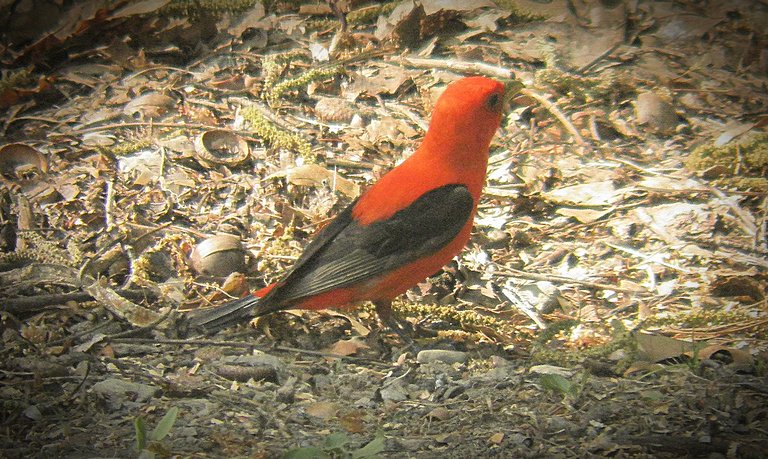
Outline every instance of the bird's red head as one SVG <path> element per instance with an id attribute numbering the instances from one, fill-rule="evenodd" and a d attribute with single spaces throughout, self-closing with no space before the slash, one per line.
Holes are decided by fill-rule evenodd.
<path id="1" fill-rule="evenodd" d="M 504 107 L 505 87 L 502 83 L 486 77 L 475 76 L 460 79 L 450 84 L 440 96 L 434 108 L 429 129 L 422 144 L 427 150 L 440 152 L 448 156 L 452 156 L 454 160 L 464 164 L 475 163 L 482 167 L 484 176 L 489 145 L 501 122 Z"/>

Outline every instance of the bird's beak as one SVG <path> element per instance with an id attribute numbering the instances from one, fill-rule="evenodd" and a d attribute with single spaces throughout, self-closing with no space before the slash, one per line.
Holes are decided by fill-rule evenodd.
<path id="1" fill-rule="evenodd" d="M 508 79 L 503 81 L 505 87 L 504 96 L 503 101 L 504 99 L 503 107 L 504 113 L 509 113 L 511 106 L 512 99 L 519 94 L 522 89 L 524 89 L 524 85 L 521 81 L 512 79 Z"/>

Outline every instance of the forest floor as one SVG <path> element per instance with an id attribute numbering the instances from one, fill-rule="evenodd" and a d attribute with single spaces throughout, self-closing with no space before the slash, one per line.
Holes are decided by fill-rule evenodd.
<path id="1" fill-rule="evenodd" d="M 0 86 L 0 295 L 2 302 L 0 457 L 288 457 L 292 458 L 647 457 L 759 458 L 768 450 L 768 133 L 768 4 L 764 1 L 591 2 L 557 0 L 366 2 L 184 2 L 171 0 L 66 2 L 39 0 L 0 5 L 3 73 Z M 470 244 L 449 266 L 399 299 L 394 310 L 415 327 L 415 349 L 378 324 L 371 305 L 340 311 L 287 311 L 205 337 L 190 329 L 188 316 L 280 278 L 318 228 L 418 145 L 435 99 L 448 83 L 471 73 L 524 83 L 491 148 L 488 180 Z"/>

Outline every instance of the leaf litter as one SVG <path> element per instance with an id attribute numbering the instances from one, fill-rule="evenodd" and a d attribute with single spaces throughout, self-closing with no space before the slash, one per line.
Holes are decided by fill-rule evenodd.
<path id="1" fill-rule="evenodd" d="M 3 297 L 3 456 L 11 457 L 98 455 L 143 455 L 290 457 L 449 457 L 508 456 L 761 457 L 766 448 L 767 215 L 765 149 L 766 101 L 765 5 L 757 1 L 714 2 L 703 8 L 689 2 L 394 2 L 381 3 L 167 2 L 35 2 L 47 15 L 14 6 L 1 12 L 3 21 L 20 25 L 6 31 L 0 92 L 3 145 L 0 149 L 0 287 Z M 526 84 L 493 144 L 486 191 L 469 248 L 444 270 L 407 293 L 394 307 L 415 327 L 417 342 L 435 357 L 402 349 L 395 336 L 377 325 L 371 306 L 331 313 L 291 311 L 209 337 L 189 336 L 185 314 L 273 281 L 292 264 L 313 233 L 377 178 L 415 149 L 436 96 L 447 83 L 469 72 L 516 79 Z M 137 442 L 138 424 L 164 429 L 150 442 Z"/>

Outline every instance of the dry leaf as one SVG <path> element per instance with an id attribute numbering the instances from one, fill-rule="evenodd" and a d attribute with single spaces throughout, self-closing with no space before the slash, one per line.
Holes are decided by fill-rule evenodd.
<path id="1" fill-rule="evenodd" d="M 490 442 L 497 445 L 501 444 L 503 440 L 505 435 L 501 432 L 498 432 L 494 434 L 489 438 L 489 442 Z"/>
<path id="2" fill-rule="evenodd" d="M 717 360 L 729 365 L 744 366 L 752 365 L 754 362 L 754 357 L 749 352 L 742 350 L 719 345 L 706 346 L 698 352 L 698 358 L 702 360 L 710 359 Z"/>
<path id="3" fill-rule="evenodd" d="M 651 131 L 658 132 L 662 134 L 673 133 L 678 123 L 678 117 L 672 105 L 658 95 L 652 92 L 646 92 L 638 95 L 635 105 L 636 117 L 636 121 L 638 125 L 647 125 Z"/>
<path id="4" fill-rule="evenodd" d="M 134 99 L 128 102 L 122 112 L 129 117 L 140 117 L 143 119 L 151 119 L 163 117 L 175 109 L 177 102 L 174 98 L 157 92 L 150 92 Z"/>
<path id="5" fill-rule="evenodd" d="M 308 164 L 299 166 L 273 174 L 271 177 L 286 177 L 289 183 L 299 186 L 307 186 L 318 187 L 327 186 L 334 190 L 338 191 L 349 197 L 357 197 L 360 192 L 359 187 L 356 183 L 341 176 L 337 172 L 329 170 L 317 164 Z"/>
<path id="6" fill-rule="evenodd" d="M 443 407 L 437 407 L 430 411 L 426 416 L 429 419 L 435 419 L 439 420 L 444 421 L 448 419 L 453 415 L 450 410 Z"/>
<path id="7" fill-rule="evenodd" d="M 334 418 L 339 409 L 338 405 L 330 402 L 320 401 L 308 405 L 305 409 L 306 414 L 315 417 L 319 418 L 323 420 L 328 420 Z"/>
<path id="8" fill-rule="evenodd" d="M 543 194 L 550 200 L 557 203 L 564 203 L 582 206 L 601 206 L 610 205 L 621 199 L 623 192 L 618 192 L 612 180 L 607 180 L 600 182 L 585 183 L 556 189 Z"/>
<path id="9" fill-rule="evenodd" d="M 330 353 L 343 356 L 347 356 L 356 354 L 359 350 L 364 349 L 369 349 L 369 346 L 357 338 L 353 338 L 348 340 L 340 340 L 326 350 Z"/>
<path id="10" fill-rule="evenodd" d="M 690 342 L 677 340 L 666 336 L 641 333 L 635 333 L 634 336 L 638 345 L 639 357 L 650 362 L 659 362 L 670 359 L 681 357 L 691 352 L 696 347 L 701 346 L 703 342 L 694 343 Z"/>

